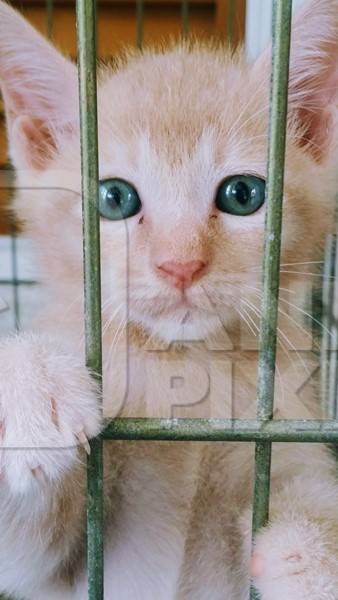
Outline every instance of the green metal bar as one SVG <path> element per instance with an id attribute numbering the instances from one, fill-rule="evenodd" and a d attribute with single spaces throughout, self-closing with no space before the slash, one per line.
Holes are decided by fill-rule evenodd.
<path id="1" fill-rule="evenodd" d="M 280 260 L 285 150 L 287 119 L 290 39 L 292 12 L 292 0 L 273 0 L 272 80 L 271 85 L 268 163 L 267 190 L 267 202 L 264 247 L 263 274 L 262 315 L 260 329 L 260 346 L 258 370 L 257 413 L 258 419 L 270 420 L 273 416 L 278 309 Z M 255 475 L 252 530 L 254 537 L 258 530 L 267 523 L 269 514 L 270 477 L 271 465 L 271 442 L 258 442 L 256 447 Z M 250 596 L 252 600 L 257 599 L 257 593 L 252 587 Z"/>
<path id="2" fill-rule="evenodd" d="M 19 286 L 15 283 L 18 278 L 17 246 L 17 234 L 14 216 L 11 216 L 10 222 L 11 236 L 11 261 L 12 283 L 13 296 L 14 318 L 14 326 L 17 332 L 20 328 L 20 311 L 19 290 Z"/>
<path id="3" fill-rule="evenodd" d="M 11 275 L 9 283 L 12 287 L 13 297 L 14 321 L 14 328 L 17 332 L 20 328 L 20 298 L 19 287 L 17 283 L 18 279 L 18 259 L 17 236 L 17 231 L 15 215 L 11 210 L 6 215 L 8 220 L 8 224 L 10 232 L 11 265 Z M 14 188 L 14 170 L 8 165 L 6 169 L 6 174 L 8 177 L 6 184 L 5 189 L 10 189 Z"/>
<path id="4" fill-rule="evenodd" d="M 235 26 L 236 4 L 236 0 L 228 0 L 227 7 L 227 37 L 230 45 L 232 46 L 234 45 L 235 37 Z"/>
<path id="5" fill-rule="evenodd" d="M 47 35 L 49 39 L 52 39 L 53 35 L 53 29 L 54 9 L 54 0 L 46 0 L 46 4 L 47 22 Z"/>
<path id="6" fill-rule="evenodd" d="M 144 38 L 144 0 L 136 0 L 136 10 L 137 32 L 137 48 L 142 49 L 143 42 Z"/>
<path id="7" fill-rule="evenodd" d="M 334 276 L 332 288 L 332 294 L 330 310 L 331 317 L 330 332 L 331 332 L 330 341 L 331 345 L 329 355 L 329 363 L 330 367 L 329 372 L 329 380 L 328 401 L 331 408 L 330 418 L 337 418 L 338 388 L 338 354 L 337 350 L 338 346 L 338 280 L 336 276 L 338 271 L 338 258 L 337 237 L 335 236 L 335 253 L 333 259 L 333 266 Z"/>
<path id="8" fill-rule="evenodd" d="M 337 329 L 333 322 L 334 282 L 337 241 L 336 236 L 330 235 L 327 239 L 325 251 L 322 297 L 323 299 L 323 329 L 321 345 L 321 396 L 325 409 L 325 415 L 329 418 L 336 418 L 336 399 L 332 394 L 332 390 L 330 384 L 332 379 L 331 375 L 332 357 L 333 352 L 336 360 L 337 352 Z M 332 336 L 335 338 L 333 341 Z"/>
<path id="9" fill-rule="evenodd" d="M 181 33 L 183 40 L 187 39 L 189 32 L 189 1 L 187 0 L 182 0 L 181 5 Z"/>
<path id="10" fill-rule="evenodd" d="M 100 235 L 98 207 L 98 144 L 97 121 L 96 44 L 96 0 L 77 0 L 77 31 L 80 105 L 83 218 L 84 258 L 85 324 L 86 352 L 86 364 L 101 383 L 102 371 L 101 309 L 100 278 Z M 87 507 L 88 547 L 87 551 L 88 565 L 88 600 L 104 600 L 103 566 L 103 473 L 102 440 L 91 440 L 91 453 L 88 459 L 88 490 Z"/>
<path id="11" fill-rule="evenodd" d="M 338 441 L 338 421 L 332 420 L 273 420 L 261 421 L 257 419 L 192 419 L 182 418 L 178 419 L 138 418 L 117 418 L 106 422 L 106 427 L 101 437 L 105 439 L 128 440 L 142 440 L 146 441 L 157 440 L 188 441 L 225 441 L 248 442 L 258 441 L 267 442 L 303 442 L 332 443 Z M 259 477 L 265 477 L 264 473 L 259 473 Z"/>
<path id="12" fill-rule="evenodd" d="M 29 286 L 34 285 L 38 285 L 37 281 L 14 278 L 12 279 L 0 279 L 0 285 L 12 285 L 16 286 L 27 285 Z"/>
<path id="13" fill-rule="evenodd" d="M 274 0 L 274 34 L 271 99 L 269 141 L 267 189 L 267 201 L 264 256 L 263 261 L 263 290 L 258 379 L 257 413 L 259 419 L 271 419 L 273 411 L 278 310 L 280 255 L 284 174 L 284 166 L 287 106 L 291 15 L 292 0 Z"/>
<path id="14" fill-rule="evenodd" d="M 104 574 L 103 517 L 103 446 L 102 439 L 95 439 L 90 441 L 91 452 L 87 464 L 87 557 L 88 579 L 88 600 L 104 600 Z"/>

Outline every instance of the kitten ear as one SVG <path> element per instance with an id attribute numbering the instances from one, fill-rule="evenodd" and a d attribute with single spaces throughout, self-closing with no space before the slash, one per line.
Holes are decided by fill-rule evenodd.
<path id="1" fill-rule="evenodd" d="M 77 71 L 75 66 L 63 56 L 46 40 L 17 12 L 0 0 L 0 86 L 5 106 L 9 147 L 11 157 L 16 168 L 29 168 L 42 169 L 54 151 L 60 146 L 65 135 L 75 128 L 78 120 L 77 81 Z"/>
<path id="2" fill-rule="evenodd" d="M 336 121 L 338 98 L 338 0 L 307 0 L 304 5 L 294 16 L 292 26 L 290 62 L 289 103 L 289 122 L 295 126 L 297 143 L 308 151 L 317 161 L 321 161 L 327 155 L 334 137 L 337 136 Z M 271 63 L 271 45 L 259 57 L 251 69 L 251 73 L 256 85 L 257 80 L 263 80 L 267 82 Z"/>
<path id="3" fill-rule="evenodd" d="M 329 149 L 332 137 L 336 132 L 333 127 L 337 111 L 338 91 L 338 0 L 310 0 L 295 16 L 292 32 L 290 67 L 289 102 L 289 118 L 295 122 L 300 136 L 299 143 L 310 151 L 319 162 L 325 155 Z"/>

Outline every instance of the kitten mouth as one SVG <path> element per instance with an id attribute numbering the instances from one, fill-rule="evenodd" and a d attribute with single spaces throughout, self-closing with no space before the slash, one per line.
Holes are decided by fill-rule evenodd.
<path id="1" fill-rule="evenodd" d="M 163 306 L 158 310 L 155 309 L 155 313 L 158 316 L 174 317 L 181 322 L 185 322 L 185 320 L 193 313 L 199 308 L 183 293 L 179 298 L 175 299 Z"/>

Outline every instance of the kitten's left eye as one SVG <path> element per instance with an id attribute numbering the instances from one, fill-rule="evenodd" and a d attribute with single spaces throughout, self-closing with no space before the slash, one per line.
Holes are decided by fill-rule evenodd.
<path id="1" fill-rule="evenodd" d="M 265 200 L 265 181 L 258 177 L 251 175 L 234 175 L 224 180 L 219 187 L 217 193 L 215 202 L 217 207 L 220 211 L 239 216 L 246 216 L 254 213 L 261 207 Z"/>
<path id="2" fill-rule="evenodd" d="M 142 204 L 136 189 L 129 183 L 120 179 L 108 179 L 100 181 L 99 188 L 99 210 L 102 217 L 112 220 L 119 220 L 126 219 L 135 215 L 140 211 Z"/>

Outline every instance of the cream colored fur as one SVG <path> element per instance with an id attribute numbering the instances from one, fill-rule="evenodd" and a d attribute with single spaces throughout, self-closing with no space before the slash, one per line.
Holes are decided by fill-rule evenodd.
<path id="1" fill-rule="evenodd" d="M 99 86 L 100 178 L 119 177 L 134 183 L 143 202 L 142 213 L 124 222 L 101 221 L 104 381 L 104 411 L 106 416 L 209 417 L 254 417 L 264 215 L 264 207 L 248 218 L 219 213 L 214 206 L 215 190 L 225 176 L 240 173 L 266 174 L 270 54 L 269 50 L 253 65 L 246 65 L 240 53 L 232 58 L 226 48 L 195 44 L 128 54 L 114 66 L 101 67 Z M 79 131 L 76 69 L 9 7 L 0 2 L 0 80 L 6 108 L 9 149 L 17 174 L 16 212 L 35 241 L 47 296 L 33 331 L 0 341 L 0 411 L 2 440 L 0 498 L 0 591 L 29 600 L 85 600 L 87 594 L 85 559 L 85 451 L 76 444 L 101 430 L 98 393 L 84 365 Z M 147 443 L 117 442 L 105 444 L 105 599 L 112 600 L 245 600 L 249 590 L 253 444 Z M 316 417 L 322 414 L 314 373 L 317 363 L 312 350 L 310 328 L 303 329 L 310 282 L 318 280 L 325 236 L 332 228 L 336 185 L 338 0 L 317 0 L 309 3 L 295 22 L 293 32 L 285 186 L 279 338 L 276 390 L 276 418 Z M 258 535 L 250 569 L 263 600 L 338 600 L 338 488 L 336 464 L 328 449 L 320 445 L 274 444 L 270 525 Z M 168 261 L 199 260 L 209 264 L 206 274 L 186 292 L 189 305 L 182 303 L 180 292 L 159 274 L 158 265 Z"/>

